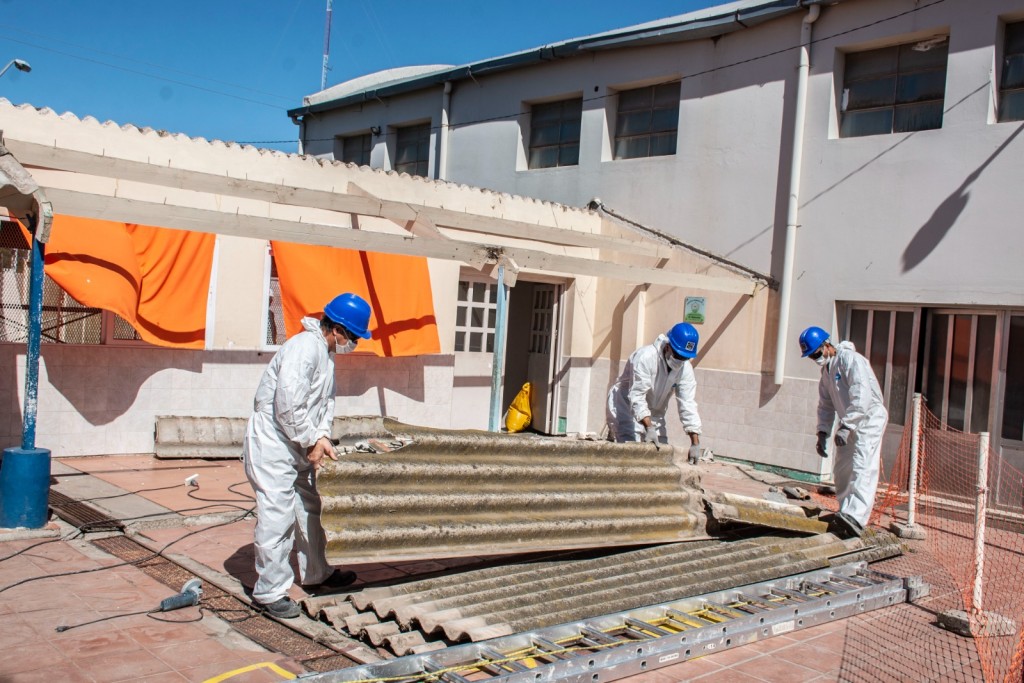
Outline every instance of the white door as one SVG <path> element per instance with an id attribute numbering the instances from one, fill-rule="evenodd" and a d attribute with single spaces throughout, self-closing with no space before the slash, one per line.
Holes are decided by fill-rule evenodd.
<path id="1" fill-rule="evenodd" d="M 559 318 L 558 312 L 560 286 L 537 283 L 533 285 L 533 304 L 531 318 L 528 369 L 528 378 L 531 384 L 532 428 L 545 433 L 556 433 L 557 419 L 555 408 L 558 404 L 556 395 L 557 385 L 553 382 L 554 372 L 558 358 L 558 337 L 557 326 Z"/>

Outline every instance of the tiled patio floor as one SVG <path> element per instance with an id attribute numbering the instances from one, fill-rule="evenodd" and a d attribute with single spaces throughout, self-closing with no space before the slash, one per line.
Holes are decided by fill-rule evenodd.
<path id="1" fill-rule="evenodd" d="M 229 681 L 239 683 L 283 680 L 285 672 L 304 673 L 301 662 L 265 649 L 245 638 L 212 612 L 192 607 L 157 615 L 143 615 L 175 592 L 134 566 L 121 564 L 83 538 L 47 538 L 0 541 L 0 682 L 31 681 Z M 957 592 L 937 573 L 923 549 L 874 567 L 898 575 L 923 574 L 934 587 L 930 604 L 897 606 L 720 652 L 625 679 L 637 683 L 702 680 L 724 683 L 747 681 L 843 681 L 982 680 L 973 643 L 935 627 L 935 607 L 956 606 Z M 242 590 L 254 582 L 251 516 L 231 522 L 251 507 L 250 490 L 239 461 L 161 461 L 149 456 L 68 458 L 61 461 L 68 476 L 87 474 L 186 516 L 218 513 L 220 517 L 140 529 L 138 540 L 155 549 L 167 546 L 167 557 L 187 558 L 212 570 Z M 706 488 L 760 497 L 778 477 L 723 463 L 702 463 Z M 483 558 L 456 559 L 355 566 L 362 584 L 376 583 L 475 562 Z M 199 473 L 199 489 L 185 487 L 184 478 Z M 295 599 L 305 596 L 300 588 L 292 587 Z M 74 627 L 57 633 L 57 626 Z M 63 524 L 64 534 L 75 531 Z"/>

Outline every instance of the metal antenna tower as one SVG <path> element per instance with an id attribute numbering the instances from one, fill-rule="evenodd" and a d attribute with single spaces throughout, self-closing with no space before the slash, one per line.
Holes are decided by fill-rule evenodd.
<path id="1" fill-rule="evenodd" d="M 321 90 L 326 89 L 327 73 L 329 69 L 330 35 L 331 30 L 332 10 L 333 0 L 327 0 L 325 24 L 324 36 L 322 69 L 321 84 Z"/>

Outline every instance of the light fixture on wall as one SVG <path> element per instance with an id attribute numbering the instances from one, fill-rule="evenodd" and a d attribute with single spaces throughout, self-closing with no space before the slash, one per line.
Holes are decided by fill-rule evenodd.
<path id="1" fill-rule="evenodd" d="M 912 50 L 920 52 L 926 52 L 947 42 L 949 36 L 943 35 L 939 35 L 920 41 L 912 46 Z"/>
<path id="2" fill-rule="evenodd" d="M 381 132 L 381 127 L 379 126 L 372 126 L 370 129 L 371 134 L 376 137 L 376 136 L 380 136 Z"/>

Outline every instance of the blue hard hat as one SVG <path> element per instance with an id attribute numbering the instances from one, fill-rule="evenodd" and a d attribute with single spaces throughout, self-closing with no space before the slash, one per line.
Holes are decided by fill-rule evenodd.
<path id="1" fill-rule="evenodd" d="M 822 328 L 816 326 L 812 326 L 805 329 L 799 336 L 799 343 L 802 353 L 802 357 L 806 357 L 816 352 L 825 342 L 829 340 L 829 334 Z"/>
<path id="2" fill-rule="evenodd" d="M 352 293 L 343 293 L 332 300 L 324 307 L 324 314 L 333 322 L 341 325 L 354 334 L 364 339 L 369 339 L 371 335 L 368 328 L 371 312 L 369 304 L 360 296 Z"/>
<path id="3" fill-rule="evenodd" d="M 672 327 L 667 334 L 670 345 L 676 354 L 684 358 L 694 358 L 697 354 L 697 350 L 699 338 L 698 332 L 692 324 L 683 322 L 685 323 L 679 323 Z"/>

